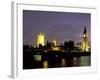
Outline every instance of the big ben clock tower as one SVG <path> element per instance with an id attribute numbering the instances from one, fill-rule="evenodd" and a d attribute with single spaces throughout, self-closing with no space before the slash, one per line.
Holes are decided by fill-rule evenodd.
<path id="1" fill-rule="evenodd" d="M 85 26 L 84 29 L 83 33 L 82 37 L 83 35 L 82 46 L 82 51 L 87 52 L 88 50 L 88 36 L 87 31 Z"/>

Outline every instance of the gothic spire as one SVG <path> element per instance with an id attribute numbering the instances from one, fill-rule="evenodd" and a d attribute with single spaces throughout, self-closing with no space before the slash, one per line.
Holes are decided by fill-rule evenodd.
<path id="1" fill-rule="evenodd" d="M 86 27 L 85 25 L 83 34 L 86 34 L 87 32 Z"/>

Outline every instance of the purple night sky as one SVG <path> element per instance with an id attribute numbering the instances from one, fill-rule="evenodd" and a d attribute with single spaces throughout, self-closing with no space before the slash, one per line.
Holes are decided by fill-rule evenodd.
<path id="1" fill-rule="evenodd" d="M 72 40 L 76 42 L 78 42 L 82 40 L 82 35 L 84 28 L 85 25 L 87 29 L 89 42 L 90 42 L 90 31 L 91 21 L 90 17 L 91 19 L 91 14 L 87 13 L 76 13 L 72 12 L 74 13 L 66 12 L 59 12 L 43 11 L 38 11 L 24 10 L 23 13 L 23 40 L 24 44 L 29 44 L 29 45 L 33 44 L 35 36 L 36 36 L 38 32 L 44 32 L 46 41 L 49 40 L 53 40 L 55 37 L 57 41 L 57 43 L 64 43 L 64 41 L 68 40 Z"/>

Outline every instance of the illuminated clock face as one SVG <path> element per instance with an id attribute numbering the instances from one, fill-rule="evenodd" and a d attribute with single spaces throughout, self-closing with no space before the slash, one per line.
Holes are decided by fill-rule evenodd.
<path id="1" fill-rule="evenodd" d="M 83 37 L 86 37 L 86 34 L 83 34 Z"/>
<path id="2" fill-rule="evenodd" d="M 83 37 L 88 37 L 88 35 L 87 34 L 83 34 Z"/>

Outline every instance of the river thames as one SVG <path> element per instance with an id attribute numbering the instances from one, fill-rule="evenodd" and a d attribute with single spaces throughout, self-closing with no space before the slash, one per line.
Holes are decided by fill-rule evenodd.
<path id="1" fill-rule="evenodd" d="M 89 66 L 91 65 L 91 57 L 89 56 L 82 56 L 78 57 L 73 57 L 66 59 L 67 58 L 62 58 L 60 59 L 56 58 L 52 60 L 46 60 L 38 61 L 34 61 L 34 64 L 32 65 L 35 69 L 38 68 L 53 68 L 66 67 L 76 67 Z"/>

